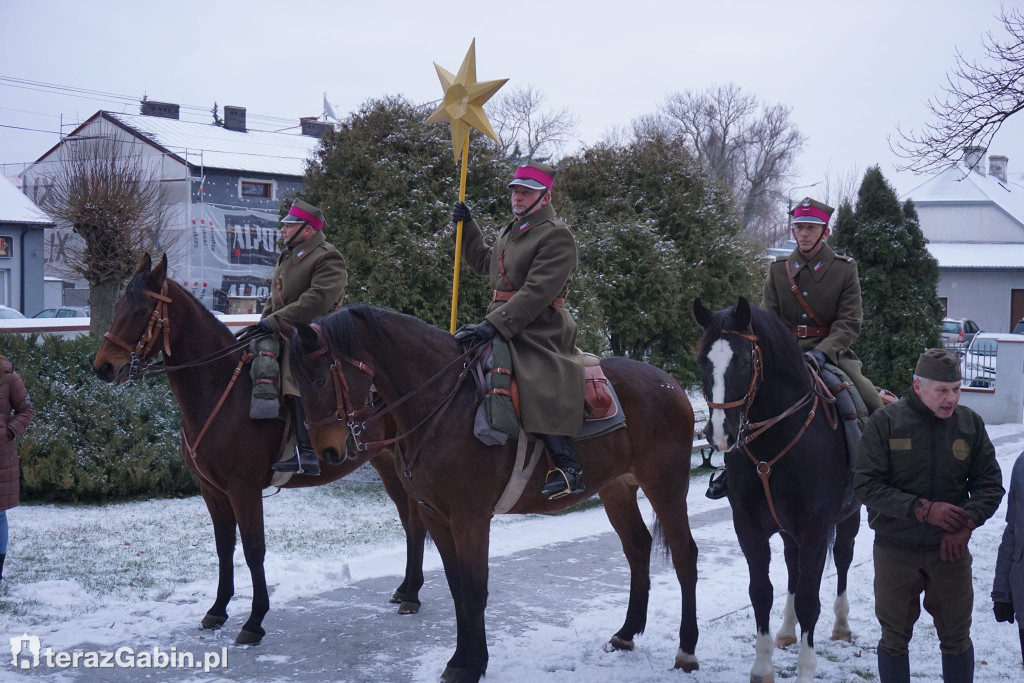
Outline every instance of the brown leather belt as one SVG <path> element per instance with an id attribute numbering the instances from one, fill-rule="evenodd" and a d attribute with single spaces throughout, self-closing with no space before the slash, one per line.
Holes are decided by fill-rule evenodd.
<path id="1" fill-rule="evenodd" d="M 794 335 L 798 338 L 816 338 L 829 336 L 830 332 L 830 328 L 826 327 L 811 327 L 804 325 L 793 327 L 789 328 Z"/>
<path id="2" fill-rule="evenodd" d="M 493 294 L 492 297 L 492 301 L 508 302 L 516 293 L 515 291 L 506 291 L 492 290 Z M 558 307 L 564 307 L 565 303 L 564 297 L 558 297 L 553 300 L 550 305 Z"/>

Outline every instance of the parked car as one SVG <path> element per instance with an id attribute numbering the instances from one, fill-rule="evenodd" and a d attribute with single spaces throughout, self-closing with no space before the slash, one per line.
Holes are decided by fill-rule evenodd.
<path id="1" fill-rule="evenodd" d="M 0 305 L 0 319 L 24 319 L 27 317 L 15 309 L 6 306 Z"/>
<path id="2" fill-rule="evenodd" d="M 995 385 L 998 341 L 1008 335 L 997 333 L 980 333 L 975 336 L 963 355 L 963 359 L 961 362 L 962 386 L 991 388 Z"/>
<path id="3" fill-rule="evenodd" d="M 941 333 L 943 345 L 948 349 L 957 353 L 962 356 L 965 350 L 971 343 L 977 334 L 981 331 L 979 327 L 973 320 L 965 319 L 943 318 Z"/>
<path id="4" fill-rule="evenodd" d="M 1023 318 L 1017 322 L 1012 329 L 1012 333 L 1017 334 L 1024 334 L 1024 318 Z"/>
<path id="5" fill-rule="evenodd" d="M 34 315 L 33 318 L 86 318 L 91 316 L 90 309 L 86 307 L 62 307 L 58 308 L 47 308 Z"/>

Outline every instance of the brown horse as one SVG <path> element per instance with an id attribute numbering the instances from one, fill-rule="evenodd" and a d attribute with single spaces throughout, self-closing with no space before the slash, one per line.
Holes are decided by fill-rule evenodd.
<path id="1" fill-rule="evenodd" d="M 488 550 L 491 517 L 513 470 L 516 445 L 487 447 L 473 436 L 474 414 L 478 398 L 471 382 L 457 383 L 466 373 L 463 350 L 454 337 L 410 316 L 364 306 L 344 308 L 318 320 L 318 328 L 297 324 L 292 336 L 293 367 L 302 395 L 314 447 L 325 457 L 350 435 L 372 426 L 382 413 L 360 418 L 352 416 L 373 381 L 403 437 L 395 454 L 408 492 L 420 501 L 425 522 L 440 553 L 456 610 L 457 648 L 443 674 L 442 681 L 478 681 L 489 663 L 483 622 L 487 598 Z M 579 457 L 586 473 L 587 492 L 551 501 L 540 495 L 546 468 L 537 468 L 510 513 L 547 513 L 573 506 L 597 492 L 623 547 L 631 570 L 630 594 L 625 622 L 609 643 L 612 649 L 631 649 L 634 636 L 645 629 L 650 582 L 649 569 L 652 538 L 637 506 L 636 493 L 641 487 L 656 513 L 682 589 L 682 612 L 675 666 L 691 672 L 699 667 L 694 653 L 698 635 L 695 602 L 697 548 L 689 528 L 686 505 L 694 420 L 688 396 L 670 376 L 655 367 L 623 358 L 605 358 L 601 364 L 621 400 L 628 427 L 577 444 Z"/>
<path id="2" fill-rule="evenodd" d="M 114 319 L 94 361 L 94 372 L 106 383 L 127 380 L 139 365 L 163 350 L 166 369 L 181 368 L 168 373 L 169 384 L 182 410 L 184 458 L 198 480 L 213 523 L 219 566 L 219 579 L 216 600 L 202 621 L 203 628 L 219 628 L 227 619 L 226 607 L 234 592 L 233 558 L 237 527 L 253 587 L 252 611 L 235 640 L 241 644 L 258 643 L 265 634 L 261 623 L 270 606 L 264 569 L 265 545 L 262 490 L 271 484 L 271 465 L 281 450 L 285 426 L 281 420 L 252 420 L 248 417 L 251 385 L 248 369 L 238 360 L 242 352 L 192 366 L 236 342 L 227 327 L 190 294 L 167 277 L 166 254 L 155 268 L 146 254 L 116 305 Z M 325 464 L 319 477 L 296 475 L 283 487 L 290 488 L 317 486 L 338 480 L 368 460 L 379 473 L 389 496 L 395 503 L 407 536 L 407 562 L 405 579 L 390 601 L 401 603 L 399 613 L 412 613 L 419 609 L 418 593 L 423 583 L 422 563 L 425 528 L 414 501 L 409 500 L 397 475 L 390 449 L 358 452 L 358 457 L 333 465 Z"/>

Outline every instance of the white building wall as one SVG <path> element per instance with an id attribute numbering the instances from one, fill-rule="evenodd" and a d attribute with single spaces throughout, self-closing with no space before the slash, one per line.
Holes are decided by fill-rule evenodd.
<path id="1" fill-rule="evenodd" d="M 997 207 L 990 204 L 927 204 L 916 205 L 923 233 L 930 242 L 1024 242 L 1024 232 L 1018 223 Z"/>

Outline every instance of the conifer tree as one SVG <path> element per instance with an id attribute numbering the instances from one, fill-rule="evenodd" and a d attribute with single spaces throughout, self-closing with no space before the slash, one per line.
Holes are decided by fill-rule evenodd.
<path id="1" fill-rule="evenodd" d="M 876 384 L 902 395 L 908 391 L 918 355 L 927 348 L 940 346 L 939 328 L 943 312 L 937 294 L 939 275 L 938 263 L 928 252 L 915 207 L 910 200 L 900 206 L 896 192 L 884 177 L 879 167 L 875 166 L 867 171 L 860 186 L 855 209 L 846 204 L 840 208 L 832 244 L 837 253 L 852 256 L 857 262 L 862 292 L 864 321 L 859 338 L 853 348 L 863 362 L 865 375 Z"/>

